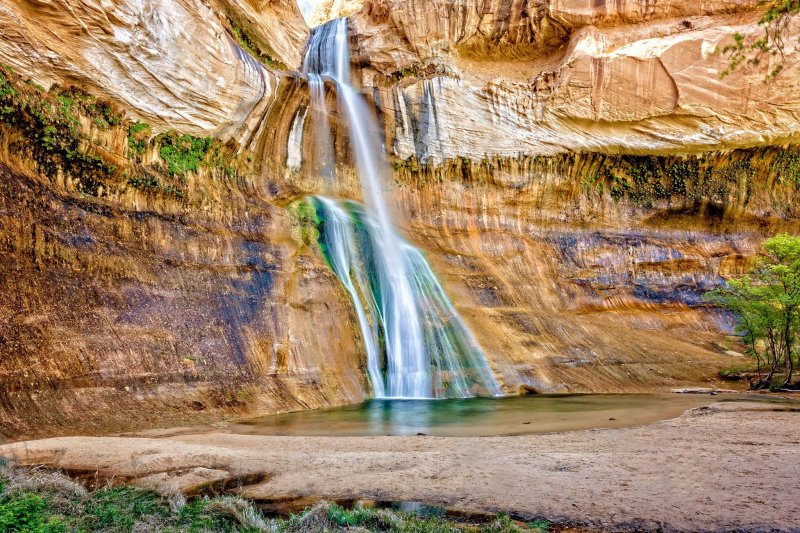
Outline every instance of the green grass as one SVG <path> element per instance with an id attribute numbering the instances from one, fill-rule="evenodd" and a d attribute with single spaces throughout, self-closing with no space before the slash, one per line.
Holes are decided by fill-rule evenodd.
<path id="1" fill-rule="evenodd" d="M 29 474 L 24 471 L 5 469 L 5 473 L 0 475 L 0 532 L 41 533 L 102 531 L 107 532 L 128 532 L 134 529 L 152 531 L 210 531 L 239 532 L 264 530 L 241 522 L 240 518 L 246 514 L 234 507 L 247 508 L 252 516 L 261 515 L 250 502 L 235 498 L 233 504 L 224 500 L 232 497 L 199 498 L 176 509 L 167 498 L 155 492 L 127 486 L 105 488 L 89 493 L 83 493 L 63 489 L 71 482 L 63 476 L 60 481 L 37 482 L 38 473 Z"/>
<path id="2" fill-rule="evenodd" d="M 348 509 L 335 504 L 323 502 L 301 513 L 282 518 L 266 518 L 252 502 L 237 496 L 198 497 L 187 502 L 174 490 L 168 495 L 129 486 L 106 487 L 91 492 L 61 474 L 41 469 L 31 470 L 7 467 L 0 461 L 0 532 L 36 533 L 161 531 L 168 532 L 235 532 L 248 533 L 262 531 L 300 533 L 345 531 L 349 528 L 359 527 L 374 532 L 419 533 L 500 533 L 547 532 L 552 525 L 546 520 L 523 523 L 512 520 L 509 516 L 501 514 L 482 524 L 464 524 L 447 519 L 443 508 L 424 506 L 417 514 L 377 508 L 359 507 Z"/>
<path id="3" fill-rule="evenodd" d="M 58 532 L 67 531 L 67 526 L 61 518 L 51 513 L 48 499 L 37 494 L 25 493 L 10 499 L 0 499 L 0 531 L 15 532 Z"/>
<path id="4" fill-rule="evenodd" d="M 527 527 L 533 531 L 541 533 L 545 533 L 550 530 L 551 526 L 551 522 L 545 519 L 537 519 L 539 520 L 532 521 L 527 523 Z"/>
<path id="5" fill-rule="evenodd" d="M 735 365 L 721 369 L 717 372 L 720 378 L 727 381 L 739 381 L 752 380 L 757 381 L 757 371 L 755 361 L 751 361 L 747 363 Z M 774 392 L 782 389 L 784 385 L 784 379 L 785 375 L 782 372 L 782 365 L 778 373 L 773 377 L 772 381 L 767 385 L 769 390 Z M 766 364 L 762 363 L 761 372 L 762 376 L 766 376 L 770 370 Z"/>
<path id="6" fill-rule="evenodd" d="M 750 374 L 755 374 L 757 370 L 756 369 L 755 361 L 751 361 L 744 364 L 739 364 L 724 368 L 718 371 L 718 374 L 722 379 L 730 381 L 737 381 L 745 379 L 745 375 Z"/>
<path id="7" fill-rule="evenodd" d="M 84 525 L 91 529 L 100 530 L 120 530 L 127 531 L 133 528 L 135 524 L 145 517 L 154 517 L 160 520 L 169 519 L 170 511 L 168 504 L 156 493 L 135 488 L 127 487 L 116 487 L 95 492 L 85 505 L 84 518 Z"/>
<path id="8" fill-rule="evenodd" d="M 503 533 L 548 532 L 551 523 L 543 520 L 526 524 L 512 520 L 508 515 L 500 514 L 490 521 L 480 524 L 463 524 L 445 518 L 445 509 L 430 507 L 423 507 L 423 514 L 410 513 L 378 508 L 358 507 L 347 509 L 333 503 L 322 503 L 297 515 L 276 522 L 278 531 L 335 531 L 350 528 L 362 528 L 375 532 L 408 533 Z"/>

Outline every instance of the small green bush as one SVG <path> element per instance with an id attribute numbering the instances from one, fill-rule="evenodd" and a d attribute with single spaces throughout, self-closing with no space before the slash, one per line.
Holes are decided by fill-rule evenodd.
<path id="1" fill-rule="evenodd" d="M 206 158 L 214 142 L 214 138 L 208 137 L 201 138 L 186 134 L 181 135 L 172 131 L 156 137 L 156 141 L 160 146 L 160 157 L 167 165 L 169 173 L 173 175 L 183 175 L 197 171 Z"/>
<path id="2" fill-rule="evenodd" d="M 26 493 L 10 498 L 0 498 L 0 531 L 6 532 L 35 533 L 59 533 L 67 531 L 65 524 L 60 519 L 49 512 L 50 504 L 46 498 L 38 494 Z"/>
<path id="3" fill-rule="evenodd" d="M 131 123 L 128 129 L 128 145 L 130 154 L 137 160 L 140 160 L 141 156 L 145 153 L 147 146 L 147 141 L 150 131 L 150 127 L 147 123 L 136 121 Z"/>

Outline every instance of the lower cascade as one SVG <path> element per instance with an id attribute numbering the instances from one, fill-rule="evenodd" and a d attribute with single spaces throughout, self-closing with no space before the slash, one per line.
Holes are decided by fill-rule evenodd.
<path id="1" fill-rule="evenodd" d="M 421 253 L 402 238 L 393 225 L 382 185 L 389 172 L 376 121 L 362 96 L 350 84 L 349 53 L 346 18 L 326 23 L 313 31 L 304 60 L 304 70 L 311 81 L 313 117 L 325 117 L 324 99 L 319 96 L 319 78 L 332 79 L 336 84 L 339 101 L 346 121 L 367 206 L 351 202 L 340 202 L 319 196 L 309 199 L 316 206 L 320 245 L 330 265 L 347 290 L 353 302 L 366 349 L 368 371 L 375 398 L 454 398 L 478 395 L 500 395 L 500 388 L 483 353 L 456 311 Z M 323 163 L 322 168 L 333 169 L 335 164 Z M 323 144 L 327 139 L 315 139 Z"/>
<path id="2" fill-rule="evenodd" d="M 316 195 L 309 200 L 316 206 L 320 245 L 326 258 L 352 299 L 366 348 L 368 371 L 376 398 L 460 398 L 478 395 L 498 395 L 500 390 L 483 353 L 449 300 L 427 262 L 419 250 L 400 239 L 394 244 L 399 249 L 399 263 L 389 261 L 384 233 L 369 210 L 354 202 L 339 202 Z M 412 306 L 410 316 L 398 315 L 408 303 Z M 398 284 L 397 275 L 405 276 Z"/>

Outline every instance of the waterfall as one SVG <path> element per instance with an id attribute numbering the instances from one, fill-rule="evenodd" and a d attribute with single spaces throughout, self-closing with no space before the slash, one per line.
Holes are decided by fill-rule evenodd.
<path id="1" fill-rule="evenodd" d="M 457 313 L 421 253 L 402 239 L 394 227 L 383 189 L 383 181 L 390 173 L 377 123 L 365 101 L 350 83 L 350 65 L 347 20 L 342 18 L 327 23 L 313 31 L 302 68 L 307 74 L 330 78 L 336 83 L 339 105 L 344 111 L 367 209 L 351 203 L 344 205 L 325 198 L 315 197 L 320 221 L 320 242 L 331 266 L 353 299 L 366 347 L 369 373 L 375 396 L 403 398 L 464 397 L 479 394 L 500 394 L 500 389 L 482 352 Z M 324 105 L 324 92 L 321 100 L 312 96 L 312 106 Z"/>
<path id="2" fill-rule="evenodd" d="M 308 109 L 307 107 L 298 111 L 293 121 L 287 141 L 287 154 L 286 163 L 287 167 L 293 170 L 299 170 L 302 164 L 302 151 L 303 129 L 305 122 Z"/>
<path id="3" fill-rule="evenodd" d="M 379 398 L 386 396 L 380 362 L 381 352 L 377 327 L 377 304 L 369 285 L 363 260 L 360 255 L 352 222 L 349 214 L 333 200 L 321 197 L 313 197 L 323 212 L 324 228 L 321 234 L 324 252 L 334 272 L 344 285 L 351 297 L 365 344 L 368 371 L 373 389 L 374 396 Z M 362 302 L 362 294 L 366 298 L 366 302 Z"/>
<path id="4" fill-rule="evenodd" d="M 318 74 L 307 72 L 306 75 L 308 82 L 312 114 L 313 136 L 315 143 L 315 148 L 313 160 L 316 166 L 315 170 L 318 175 L 328 178 L 333 177 L 335 166 L 333 160 L 333 146 L 327 112 L 327 107 L 325 97 L 325 87 L 323 78 Z"/>

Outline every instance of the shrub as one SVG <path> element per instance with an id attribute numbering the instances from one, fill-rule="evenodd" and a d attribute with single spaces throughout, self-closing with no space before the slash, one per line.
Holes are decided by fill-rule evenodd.
<path id="1" fill-rule="evenodd" d="M 735 313 L 738 318 L 737 330 L 741 333 L 748 346 L 748 353 L 755 358 L 758 382 L 751 385 L 755 388 L 776 388 L 774 378 L 782 370 L 785 375 L 779 387 L 791 384 L 796 361 L 800 352 L 800 237 L 783 234 L 767 239 L 764 243 L 765 256 L 752 271 L 739 278 L 728 280 L 726 286 L 710 292 L 707 297 L 710 301 Z"/>
<path id="2" fill-rule="evenodd" d="M 185 175 L 190 172 L 196 172 L 205 159 L 214 142 L 213 138 L 209 137 L 200 138 L 187 134 L 180 135 L 172 131 L 156 137 L 156 142 L 160 144 L 160 157 L 167 165 L 169 173 L 175 175 Z"/>
<path id="3" fill-rule="evenodd" d="M 58 517 L 52 516 L 48 513 L 49 504 L 46 498 L 40 495 L 31 493 L 25 493 L 12 498 L 0 498 L 0 531 L 9 532 L 40 533 L 61 533 L 67 530 L 65 525 Z"/>
<path id="4" fill-rule="evenodd" d="M 128 131 L 128 145 L 130 154 L 137 160 L 140 160 L 141 156 L 145 153 L 147 146 L 147 142 L 150 132 L 150 126 L 146 123 L 137 121 L 130 124 Z"/>

